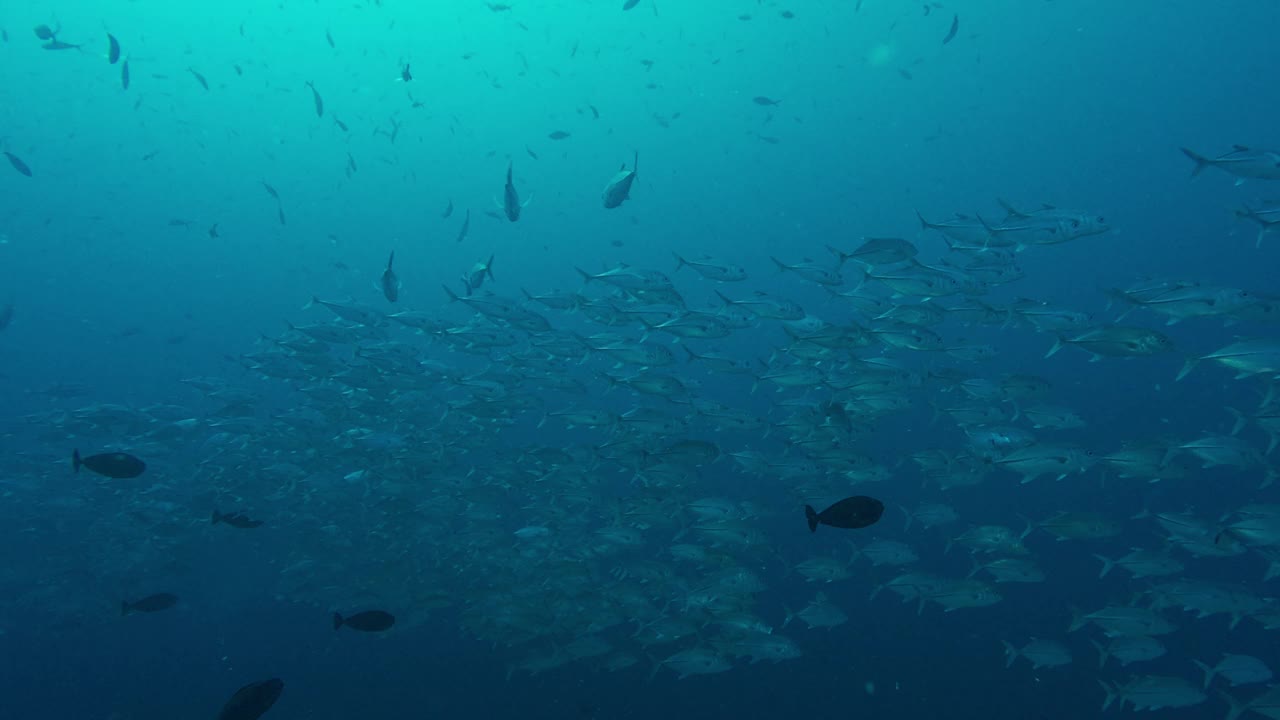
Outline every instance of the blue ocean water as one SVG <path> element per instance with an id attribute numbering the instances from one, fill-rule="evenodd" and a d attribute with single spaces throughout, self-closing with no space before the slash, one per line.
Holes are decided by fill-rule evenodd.
<path id="1" fill-rule="evenodd" d="M 1073 718 L 1096 715 L 1108 686 L 1175 677 L 1202 688 L 1202 664 L 1244 653 L 1276 668 L 1274 579 L 1265 579 L 1279 537 L 1231 530 L 1243 518 L 1278 518 L 1266 420 L 1235 421 L 1274 408 L 1275 367 L 1246 379 L 1208 359 L 1174 382 L 1185 362 L 1244 338 L 1276 339 L 1278 242 L 1236 211 L 1278 205 L 1280 182 L 1195 167 L 1180 147 L 1209 157 L 1277 149 L 1276 3 L 837 0 L 690 3 L 399 1 L 170 3 L 89 1 L 1 7 L 0 309 L 3 474 L 0 478 L 0 714 L 7 718 L 212 718 L 239 686 L 277 676 L 286 687 L 266 718 L 940 717 Z M 999 200 L 1033 214 L 1045 205 L 1106 220 L 1105 234 L 955 252 L 916 218 L 1016 224 Z M 957 406 L 988 408 L 999 424 L 1087 454 L 1087 468 L 1023 484 L 991 454 L 975 457 Z M 805 327 L 753 317 L 724 337 L 678 337 L 643 323 L 725 311 L 717 292 L 735 301 L 782 296 L 840 330 L 840 342 L 819 357 Z M 1085 328 L 1135 327 L 1168 335 L 1174 351 L 1098 360 L 1072 346 L 1045 357 L 1060 334 L 1025 321 L 1028 300 L 1089 315 Z M 1072 618 L 1110 606 L 1151 609 L 1172 623 L 1163 658 L 1098 668 L 1098 627 L 1068 631 Z M 1037 376 L 1052 388 L 1030 402 L 1071 408 L 1083 427 L 1032 428 L 1018 399 L 972 393 L 1013 376 Z M 899 292 L 867 274 L 916 273 L 968 281 L 990 259 L 1022 277 L 935 296 Z M 805 528 L 802 506 L 871 494 L 888 508 L 871 529 Z M 891 307 L 946 307 L 939 347 L 900 347 L 883 340 Z M 1218 717 L 1269 690 L 1217 679 L 1201 702 L 1160 712 L 1171 718 Z M 726 620 L 745 612 L 761 620 L 799 656 L 752 662 Z M 1179 477 L 1122 478 L 1104 456 L 1143 443 L 1164 447 Z M 70 467 L 75 450 L 134 452 L 149 464 L 141 478 L 111 479 Z M 1136 578 L 1119 567 L 1100 579 L 1098 554 L 1117 559 L 1134 547 L 1161 552 L 1186 566 L 1172 576 Z M 1043 582 L 961 585 L 974 567 L 1003 556 L 1034 560 Z M 891 236 L 919 249 L 914 261 L 864 267 L 830 253 Z M 1119 525 L 1116 535 L 1059 541 L 1034 525 L 1070 510 Z M 948 611 L 923 578 L 871 595 L 907 571 L 942 578 L 964 592 L 998 592 L 998 602 Z M 623 265 L 668 277 L 682 303 L 654 302 L 654 290 L 582 279 Z M 1002 640 L 1021 646 L 1034 637 L 1063 644 L 1072 662 L 1035 670 L 1022 658 L 1006 669 Z M 555 415 L 571 409 L 621 414 L 641 407 L 672 426 L 636 431 L 623 419 L 590 428 Z M 398 625 L 380 636 L 333 629 L 330 614 L 371 608 L 395 613 Z M 1163 293 L 1132 309 L 1108 291 L 1146 286 L 1192 295 L 1187 317 L 1172 325 Z M 984 553 L 950 542 L 975 527 L 999 525 L 1021 536 L 1016 548 Z M 920 559 L 903 567 L 877 566 L 853 552 L 881 539 L 906 543 Z M 1181 445 L 1202 438 L 1236 437 L 1238 463 L 1215 467 Z M 785 620 L 821 593 L 848 617 L 830 629 Z M 536 312 L 550 329 L 474 316 L 487 301 Z M 959 519 L 939 527 L 906 526 L 904 508 L 945 503 Z M 680 678 L 671 656 L 701 650 L 729 668 Z M 121 616 L 120 604 L 160 591 L 179 595 L 174 609 Z M 817 556 L 839 558 L 848 578 L 808 581 L 797 567 Z M 748 280 L 717 283 L 672 257 L 745 268 Z M 1181 513 L 1200 522 L 1207 544 L 1193 547 L 1160 521 Z M 667 462 L 673 442 L 714 443 L 714 460 Z M 602 189 L 626 169 L 636 171 L 629 200 L 602 208 Z M 718 526 L 689 509 L 702 498 L 724 499 L 736 514 Z M 377 321 L 345 323 L 312 298 L 377 311 Z M 643 640 L 658 621 L 688 621 L 694 631 L 671 642 Z M 208 523 L 211 511 L 243 511 L 265 524 L 244 530 Z M 840 384 L 887 368 L 897 384 L 879 393 Z M 627 382 L 660 375 L 683 383 L 673 393 L 640 393 Z M 524 293 L 581 293 L 565 311 L 526 301 Z M 619 348 L 669 349 L 672 363 L 620 360 Z M 460 276 L 492 257 L 492 274 L 469 298 Z M 843 273 L 832 288 L 770 259 Z M 513 223 L 501 205 L 508 166 L 523 209 Z M 818 381 L 782 387 L 763 376 L 803 367 Z M 1226 310 L 1202 301 L 1210 288 L 1248 292 Z M 760 424 L 738 428 L 697 401 L 743 412 Z M 682 350 L 737 359 L 749 372 L 729 373 Z M 432 321 L 425 333 L 385 316 L 409 309 Z M 289 325 L 348 337 L 316 348 Z M 513 339 L 487 348 L 461 338 L 477 328 Z M 391 251 L 400 294 L 390 303 L 381 280 Z M 754 591 L 728 588 L 727 570 L 760 580 Z M 697 563 L 673 558 L 677 543 L 710 553 Z M 732 454 L 755 452 L 770 463 L 760 474 Z M 862 484 L 844 474 L 853 465 L 885 476 Z M 583 637 L 607 644 L 607 655 L 578 650 Z M 837 404 L 853 429 L 832 431 Z"/>

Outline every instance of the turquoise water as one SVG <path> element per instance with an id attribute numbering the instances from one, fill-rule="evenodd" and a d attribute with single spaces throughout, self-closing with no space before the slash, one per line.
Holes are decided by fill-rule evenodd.
<path id="1" fill-rule="evenodd" d="M 0 309 L 0 412 L 3 428 L 0 692 L 6 716 L 137 719 L 213 715 L 239 686 L 277 676 L 286 688 L 268 717 L 719 717 L 836 716 L 1067 718 L 1095 713 L 1108 685 L 1153 675 L 1203 685 L 1197 665 L 1242 652 L 1275 667 L 1269 558 L 1280 538 L 1235 531 L 1246 505 L 1276 503 L 1269 435 L 1275 367 L 1248 378 L 1207 359 L 1175 383 L 1183 364 L 1244 337 L 1276 342 L 1278 239 L 1237 212 L 1278 206 L 1280 182 L 1195 167 L 1180 147 L 1211 157 L 1278 149 L 1274 3 L 898 2 L 596 2 L 303 2 L 191 4 L 89 1 L 0 7 L 0 151 Z M 1152 608 L 1174 625 L 1161 659 L 1098 668 L 1098 626 L 1067 632 L 1073 616 L 1109 606 Z M 973 436 L 994 426 L 1030 433 L 1036 448 L 1071 447 L 1085 460 L 1022 485 L 1003 448 L 975 447 Z M 1095 361 L 1073 346 L 1044 357 L 1058 338 L 1116 324 L 1167 335 L 1172 351 Z M 1116 525 L 1113 535 L 1058 541 L 1040 528 L 992 553 L 948 543 L 974 527 L 1000 525 L 1016 536 L 1065 510 Z M 871 529 L 805 531 L 802 509 L 857 493 L 883 499 L 886 517 Z M 1109 231 L 1062 242 L 1046 233 L 1005 248 L 1018 221 L 1000 205 L 1104 219 Z M 149 465 L 138 479 L 109 479 L 69 467 L 75 450 L 133 452 Z M 1034 637 L 1061 643 L 1073 658 L 1064 668 L 1005 667 L 1002 640 L 1021 646 Z M 1043 582 L 963 584 L 972 568 L 1001 557 L 1027 558 L 1045 573 Z M 1139 546 L 1181 562 L 1177 574 L 1143 579 L 1099 566 Z M 869 266 L 831 254 L 885 236 L 909 241 L 915 260 Z M 946 579 L 954 592 L 998 592 L 998 602 L 946 611 L 944 592 L 892 581 L 908 571 Z M 954 251 L 916 216 L 996 227 L 984 245 Z M 936 346 L 893 344 L 899 313 L 937 309 Z M 331 612 L 391 611 L 397 625 L 378 636 L 332 630 Z M 1111 458 L 1121 448 L 1159 446 L 1160 477 L 1123 478 Z M 743 617 L 766 623 L 788 657 L 750 661 Z M 812 320 L 799 326 L 724 305 L 784 297 Z M 786 620 L 821 593 L 848 617 L 830 630 Z M 625 265 L 670 279 L 638 289 L 581 277 Z M 904 292 L 883 278 L 905 272 L 964 285 L 967 292 Z M 1026 317 L 1032 302 L 1081 314 L 1080 327 L 1040 328 Z M 957 513 L 952 524 L 906 527 L 904 509 L 939 502 Z M 1081 426 L 1036 429 L 1025 409 L 1066 406 Z M 1205 437 L 1237 439 L 1226 466 L 1182 446 Z M 120 617 L 120 602 L 174 592 L 176 608 Z M 868 545 L 902 542 L 918 560 L 874 566 Z M 634 185 L 621 207 L 604 208 L 605 184 L 634 169 Z M 1195 517 L 1207 550 L 1160 522 L 1176 512 Z M 810 582 L 800 565 L 831 557 L 848 577 Z M 1226 713 L 1228 703 L 1212 692 L 1170 718 Z M 264 525 L 244 530 L 207 522 L 212 512 L 244 512 Z M 685 650 L 727 667 L 678 679 Z M 1210 685 L 1246 702 L 1265 690 L 1217 679 Z M 522 211 L 513 223 L 502 206 L 508 166 Z M 1009 376 L 1035 376 L 1050 389 L 1016 397 Z M 376 313 L 347 323 L 312 298 Z M 492 258 L 492 272 L 469 297 L 461 278 Z M 709 324 L 700 334 L 652 327 L 671 320 Z M 742 282 L 703 276 L 731 265 L 746 272 Z M 814 379 L 784 386 L 770 377 L 802 370 Z M 669 623 L 688 634 L 656 641 L 648 633 Z M 393 250 L 395 303 L 382 279 Z M 528 299 L 556 291 L 567 310 Z M 838 340 L 815 344 L 819 318 Z"/>

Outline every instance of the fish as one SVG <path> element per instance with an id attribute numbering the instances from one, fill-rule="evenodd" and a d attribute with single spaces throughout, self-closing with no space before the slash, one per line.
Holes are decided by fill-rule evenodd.
<path id="1" fill-rule="evenodd" d="M 72 462 L 74 472 L 78 473 L 82 466 L 100 475 L 116 479 L 127 479 L 137 477 L 146 470 L 146 464 L 140 459 L 132 455 L 122 452 L 97 454 L 86 457 L 82 457 L 77 449 L 73 451 Z"/>
<path id="2" fill-rule="evenodd" d="M 270 196 L 278 201 L 281 199 L 276 189 L 271 185 L 264 181 L 260 181 L 265 190 Z"/>
<path id="3" fill-rule="evenodd" d="M 192 68 L 188 67 L 187 70 L 206 91 L 209 90 L 209 86 L 204 76 Z"/>
<path id="4" fill-rule="evenodd" d="M 363 632 L 384 632 L 393 626 L 395 622 L 394 616 L 384 611 L 378 610 L 370 610 L 361 612 L 345 618 L 339 613 L 333 612 L 333 627 L 335 631 L 344 626 Z"/>
<path id="5" fill-rule="evenodd" d="M 454 209 L 454 205 L 451 198 L 447 201 L 447 205 L 441 215 L 441 219 L 448 219 L 452 214 Z"/>
<path id="6" fill-rule="evenodd" d="M 335 43 L 330 31 L 327 28 L 325 32 L 325 37 L 327 42 L 330 47 L 336 49 Z"/>
<path id="7" fill-rule="evenodd" d="M 218 716 L 218 720 L 257 720 L 272 707 L 282 694 L 284 684 L 279 678 L 272 678 L 267 680 L 250 683 L 238 689 L 225 704 Z"/>
<path id="8" fill-rule="evenodd" d="M 264 523 L 260 520 L 253 520 L 241 512 L 221 513 L 215 509 L 212 513 L 211 524 L 223 523 L 236 528 L 245 529 L 257 528 Z"/>
<path id="9" fill-rule="evenodd" d="M 394 303 L 397 302 L 401 284 L 393 269 L 394 255 L 394 251 L 392 251 L 389 258 L 387 266 L 381 277 L 381 282 L 380 286 L 385 298 L 390 302 Z"/>
<path id="10" fill-rule="evenodd" d="M 311 81 L 306 81 L 306 86 L 310 88 L 313 94 L 315 110 L 317 117 L 323 117 L 324 111 L 324 105 L 323 100 Z"/>
<path id="11" fill-rule="evenodd" d="M 110 64 L 116 64 L 120 58 L 121 49 L 117 39 L 109 33 L 107 35 L 109 46 L 108 59 Z"/>
<path id="12" fill-rule="evenodd" d="M 121 65 L 121 81 L 122 89 L 127 90 L 130 85 L 130 77 L 129 62 L 127 57 Z"/>
<path id="13" fill-rule="evenodd" d="M 626 11 L 635 8 L 639 3 L 640 0 L 625 0 L 621 10 Z"/>
<path id="14" fill-rule="evenodd" d="M 594 119 L 598 120 L 600 118 L 600 114 L 597 108 L 593 105 L 589 105 L 587 106 L 592 113 Z"/>
<path id="15" fill-rule="evenodd" d="M 638 151 L 634 153 L 632 169 L 628 170 L 624 164 L 618 173 L 607 184 L 602 194 L 603 205 L 607 210 L 619 207 L 625 200 L 629 199 L 629 194 L 636 177 L 638 162 Z"/>
<path id="16" fill-rule="evenodd" d="M 14 313 L 14 307 L 11 303 L 7 303 L 0 307 L 0 330 L 4 330 L 11 324 Z"/>
<path id="17" fill-rule="evenodd" d="M 13 168 L 21 174 L 32 178 L 32 172 L 30 168 L 22 159 L 10 152 L 4 150 L 4 154 Z"/>
<path id="18" fill-rule="evenodd" d="M 775 106 L 780 105 L 781 101 L 770 98 L 766 96 L 756 96 L 752 98 L 753 103 L 760 106 Z"/>
<path id="19" fill-rule="evenodd" d="M 41 48 L 48 50 L 56 50 L 77 49 L 83 46 L 80 44 L 73 44 L 55 40 L 42 44 Z"/>
<path id="20" fill-rule="evenodd" d="M 349 130 L 346 124 L 336 117 L 334 117 L 334 121 L 337 126 L 344 132 L 348 132 Z"/>
<path id="21" fill-rule="evenodd" d="M 953 20 L 947 34 L 942 41 L 942 45 L 946 45 L 954 39 L 958 31 L 959 23 L 958 14 L 953 16 Z"/>
<path id="22" fill-rule="evenodd" d="M 467 236 L 469 229 L 470 212 L 469 209 L 465 211 L 464 221 L 460 229 L 455 241 L 459 243 L 463 241 Z"/>
<path id="23" fill-rule="evenodd" d="M 38 39 L 43 40 L 51 40 L 56 39 L 56 31 L 50 28 L 46 25 L 42 24 L 35 27 L 34 32 Z"/>
<path id="24" fill-rule="evenodd" d="M 402 68 L 401 73 L 401 78 L 402 82 L 410 82 L 413 78 L 410 69 L 410 63 L 405 63 Z"/>
<path id="25" fill-rule="evenodd" d="M 1191 173 L 1192 178 L 1198 176 L 1205 168 L 1213 167 L 1237 177 L 1237 185 L 1248 179 L 1280 180 L 1280 151 L 1264 150 L 1257 150 L 1241 145 L 1235 145 L 1232 151 L 1214 158 L 1205 157 L 1185 147 L 1179 149 L 1195 163 Z"/>
<path id="26" fill-rule="evenodd" d="M 495 279 L 492 273 L 492 266 L 495 256 L 491 255 L 487 262 L 476 262 L 468 272 L 464 274 L 462 279 L 466 289 L 466 293 L 469 297 L 474 291 L 482 286 L 487 276 L 491 281 Z"/>
<path id="27" fill-rule="evenodd" d="M 512 175 L 513 165 L 509 163 L 504 190 L 503 200 L 501 207 L 508 221 L 515 222 L 519 220 L 522 210 L 528 203 L 532 199 L 526 200 L 522 205 L 514 185 Z"/>
<path id="28" fill-rule="evenodd" d="M 121 601 L 121 615 L 125 616 L 135 612 L 144 612 L 149 613 L 162 611 L 174 607 L 178 601 L 178 597 L 170 593 L 156 593 L 133 602 Z"/>
<path id="29" fill-rule="evenodd" d="M 554 141 L 562 140 L 571 137 L 571 133 L 564 131 L 560 130 L 556 130 L 548 134 L 548 138 Z"/>
<path id="30" fill-rule="evenodd" d="M 852 496 L 839 501 L 819 513 L 810 505 L 805 505 L 805 514 L 811 533 L 816 531 L 819 524 L 823 524 L 838 528 L 855 529 L 867 527 L 876 523 L 884 513 L 884 505 L 880 500 L 867 496 Z"/>

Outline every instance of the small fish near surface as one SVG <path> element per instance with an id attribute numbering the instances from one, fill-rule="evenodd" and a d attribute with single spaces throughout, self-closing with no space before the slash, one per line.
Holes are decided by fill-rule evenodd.
<path id="1" fill-rule="evenodd" d="M 607 210 L 619 207 L 625 200 L 629 199 L 629 194 L 635 179 L 638 165 L 638 150 L 633 157 L 633 167 L 629 170 L 623 165 L 620 170 L 606 186 L 602 195 L 603 205 Z"/>
<path id="2" fill-rule="evenodd" d="M 211 524 L 217 524 L 222 523 L 240 529 L 251 529 L 259 527 L 264 524 L 262 520 L 253 520 L 243 513 L 239 512 L 226 513 L 222 513 L 215 509 L 212 514 Z"/>
<path id="3" fill-rule="evenodd" d="M 945 45 L 952 41 L 955 37 L 958 31 L 959 24 L 958 15 L 955 15 L 947 35 L 943 38 L 942 44 Z"/>
<path id="4" fill-rule="evenodd" d="M 509 162 L 504 189 L 503 201 L 501 205 L 503 211 L 507 219 L 511 222 L 515 222 L 519 220 L 523 208 L 527 206 L 532 197 L 522 203 L 515 188 L 512 175 L 513 171 L 513 165 Z"/>
<path id="5" fill-rule="evenodd" d="M 218 720 L 257 720 L 273 706 L 282 693 L 284 684 L 279 678 L 272 678 L 267 680 L 250 683 L 240 688 L 227 702 L 218 715 Z"/>
<path id="6" fill-rule="evenodd" d="M 320 95 L 314 85 L 311 81 L 306 81 L 306 86 L 311 89 L 313 96 L 315 111 L 318 117 L 323 117 L 324 111 L 324 104 Z"/>
<path id="7" fill-rule="evenodd" d="M 32 172 L 28 165 L 19 157 L 5 150 L 4 154 L 14 169 L 23 175 L 28 177 L 32 177 Z"/>
<path id="8" fill-rule="evenodd" d="M 389 258 L 387 266 L 381 277 L 380 286 L 384 296 L 388 301 L 393 303 L 397 302 L 401 285 L 400 281 L 393 270 L 394 255 L 394 251 L 392 251 Z"/>
<path id="9" fill-rule="evenodd" d="M 78 473 L 82 466 L 98 474 L 115 479 L 125 479 L 137 477 L 145 471 L 146 465 L 143 461 L 132 455 L 125 453 L 105 453 L 82 457 L 77 449 L 73 451 L 72 459 L 74 472 Z"/>
<path id="10" fill-rule="evenodd" d="M 459 243 L 463 241 L 467 236 L 469 231 L 470 217 L 470 212 L 469 209 L 465 211 L 464 221 L 460 229 L 455 241 Z"/>
<path id="11" fill-rule="evenodd" d="M 345 618 L 338 612 L 333 613 L 333 627 L 335 631 L 344 626 L 363 632 L 382 632 L 391 628 L 395 622 L 395 617 L 385 611 L 371 610 L 358 613 Z"/>
<path id="12" fill-rule="evenodd" d="M 133 602 L 121 601 L 121 615 L 126 616 L 135 612 L 155 613 L 174 607 L 178 601 L 178 597 L 170 593 L 156 593 Z"/>
<path id="13" fill-rule="evenodd" d="M 876 523 L 883 514 L 884 506 L 880 500 L 866 496 L 852 496 L 839 501 L 821 512 L 816 512 L 812 506 L 805 504 L 805 513 L 810 531 L 815 533 L 819 524 L 844 529 L 855 529 L 867 527 Z"/>

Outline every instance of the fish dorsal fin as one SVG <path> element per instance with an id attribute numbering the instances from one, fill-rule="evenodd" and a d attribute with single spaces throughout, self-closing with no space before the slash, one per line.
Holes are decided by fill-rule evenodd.
<path id="1" fill-rule="evenodd" d="M 1237 144 L 1232 146 L 1236 152 L 1248 152 L 1250 147 Z"/>

